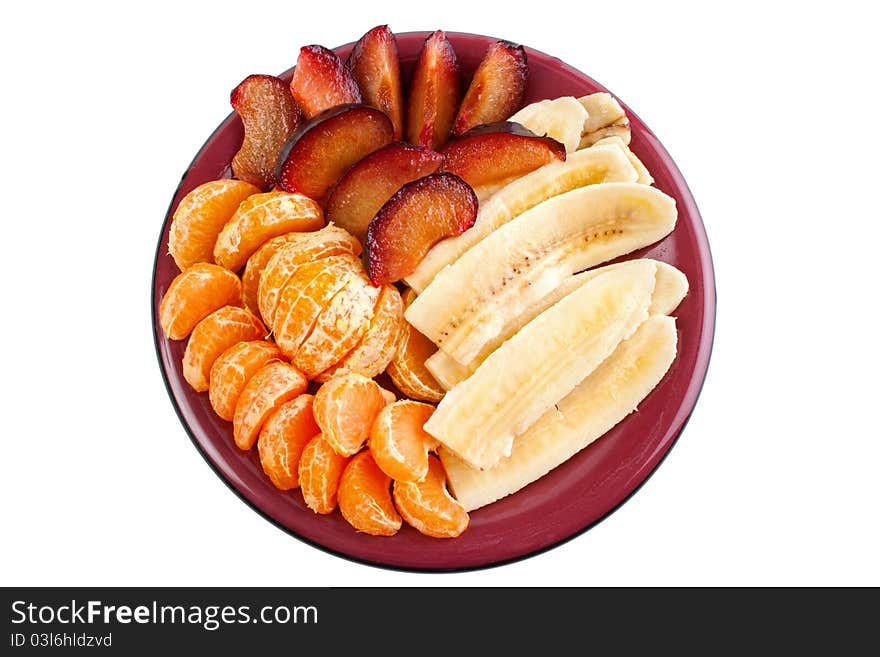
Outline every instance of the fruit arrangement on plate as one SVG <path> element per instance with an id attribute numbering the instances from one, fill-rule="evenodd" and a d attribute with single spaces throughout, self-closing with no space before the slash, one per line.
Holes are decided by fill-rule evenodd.
<path id="1" fill-rule="evenodd" d="M 530 72 L 525 49 L 502 40 L 489 45 L 468 84 L 463 86 L 454 48 L 441 30 L 426 38 L 409 80 L 404 80 L 394 34 L 384 25 L 366 32 L 345 62 L 332 51 L 317 45 L 302 47 L 290 83 L 270 75 L 250 75 L 233 90 L 230 103 L 244 125 L 243 141 L 230 163 L 232 176 L 198 185 L 175 208 L 166 247 L 180 271 L 163 294 L 157 315 L 168 340 L 186 340 L 182 374 L 192 390 L 207 395 L 216 415 L 231 424 L 231 439 L 240 450 L 257 452 L 265 477 L 283 494 L 297 494 L 317 515 L 338 512 L 359 532 L 380 536 L 395 535 L 405 523 L 428 536 L 453 539 L 467 529 L 471 512 L 523 489 L 595 441 L 635 410 L 662 379 L 677 355 L 678 332 L 671 314 L 689 291 L 687 277 L 672 265 L 648 258 L 622 258 L 671 234 L 678 218 L 674 199 L 652 186 L 652 175 L 630 148 L 629 119 L 609 93 L 555 97 L 523 106 Z"/>

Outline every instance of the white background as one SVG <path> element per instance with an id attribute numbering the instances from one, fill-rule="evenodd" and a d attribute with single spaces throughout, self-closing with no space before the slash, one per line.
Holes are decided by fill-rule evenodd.
<path id="1" fill-rule="evenodd" d="M 486 2 L 316 4 L 285 2 L 130 3 L 18 3 L 5 8 L 1 29 L 0 234 L 6 282 L 2 321 L 1 583 L 5 585 L 845 585 L 880 584 L 878 317 L 878 176 L 877 19 L 866 14 L 869 3 L 790 3 L 683 4 L 654 2 L 497 4 Z M 718 293 L 717 338 L 708 379 L 689 426 L 662 466 L 634 498 L 601 524 L 557 549 L 515 564 L 471 573 L 436 575 L 394 572 L 352 563 L 300 543 L 261 518 L 224 486 L 189 442 L 167 397 L 154 355 L 149 314 L 150 277 L 156 239 L 172 193 L 195 152 L 229 110 L 229 89 L 252 72 L 279 73 L 292 65 L 301 44 L 339 45 L 386 21 L 396 31 L 439 28 L 497 35 L 554 54 L 602 82 L 629 104 L 657 134 L 684 172 L 704 216 L 715 260 Z"/>

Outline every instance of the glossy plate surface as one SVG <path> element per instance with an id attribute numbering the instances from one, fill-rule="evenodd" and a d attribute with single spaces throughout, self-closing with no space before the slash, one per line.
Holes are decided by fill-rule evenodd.
<path id="1" fill-rule="evenodd" d="M 282 492 L 275 489 L 261 470 L 256 452 L 242 453 L 231 441 L 231 424 L 214 415 L 206 393 L 195 394 L 183 380 L 181 364 L 185 343 L 166 340 L 156 319 L 159 301 L 178 271 L 166 248 L 172 213 L 183 196 L 201 183 L 230 175 L 229 162 L 242 141 L 242 122 L 233 113 L 217 128 L 195 158 L 175 192 L 160 235 L 154 269 L 152 295 L 154 333 L 160 366 L 172 401 L 193 442 L 218 474 L 240 497 L 274 523 L 301 539 L 338 555 L 374 565 L 411 570 L 460 570 L 496 565 L 540 552 L 583 532 L 624 502 L 652 473 L 680 434 L 695 404 L 707 371 L 714 333 L 715 289 L 711 257 L 704 227 L 694 201 L 678 169 L 656 137 L 620 98 L 632 125 L 632 149 L 656 178 L 655 186 L 675 198 L 679 212 L 676 230 L 660 243 L 631 255 L 652 257 L 675 265 L 688 276 L 691 291 L 674 314 L 678 319 L 679 353 L 667 375 L 635 412 L 598 441 L 538 481 L 518 493 L 472 513 L 469 529 L 456 540 L 430 539 L 405 526 L 395 537 L 373 537 L 355 532 L 338 513 L 318 517 L 305 506 L 298 491 Z M 527 48 L 530 73 L 526 102 L 566 95 L 578 96 L 606 89 L 592 79 L 551 56 Z M 494 38 L 448 32 L 467 80 Z M 427 33 L 397 34 L 406 79 Z M 344 59 L 351 50 L 351 43 L 335 50 Z M 289 81 L 291 70 L 280 76 Z M 239 81 L 230 80 L 230 90 Z"/>

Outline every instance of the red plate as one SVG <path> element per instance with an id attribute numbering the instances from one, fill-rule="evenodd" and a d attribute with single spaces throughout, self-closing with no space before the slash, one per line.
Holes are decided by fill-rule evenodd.
<path id="1" fill-rule="evenodd" d="M 715 308 L 714 277 L 709 245 L 697 207 L 677 167 L 658 140 L 637 116 L 626 108 L 632 128 L 632 148 L 655 177 L 655 186 L 675 198 L 680 215 L 675 231 L 659 243 L 632 256 L 648 256 L 673 264 L 687 275 L 691 290 L 678 309 L 679 352 L 669 372 L 640 408 L 594 444 L 522 491 L 472 513 L 469 529 L 460 537 L 449 540 L 427 538 L 407 526 L 394 537 L 373 537 L 355 532 L 338 513 L 318 517 L 305 506 L 298 491 L 279 492 L 262 472 L 255 450 L 244 454 L 232 443 L 231 424 L 214 415 L 206 393 L 195 394 L 183 380 L 181 362 L 186 341 L 172 342 L 163 336 L 157 320 L 158 304 L 178 269 L 166 250 L 171 216 L 181 198 L 199 184 L 230 175 L 229 163 L 240 144 L 243 135 L 240 120 L 232 114 L 214 132 L 192 162 L 175 193 L 161 231 L 153 275 L 153 325 L 158 358 L 174 408 L 197 448 L 220 476 L 242 499 L 278 526 L 310 544 L 341 556 L 374 565 L 411 570 L 462 570 L 496 565 L 541 552 L 581 533 L 605 517 L 629 497 L 656 468 L 680 434 L 693 409 L 705 377 L 713 341 Z M 592 79 L 549 55 L 527 48 L 530 75 L 526 102 L 566 95 L 578 96 L 606 89 Z M 473 72 L 493 37 L 447 32 L 466 76 Z M 397 34 L 405 77 L 412 66 L 427 32 Z M 335 50 L 344 59 L 351 50 L 351 43 Z M 281 76 L 289 81 L 291 70 Z"/>

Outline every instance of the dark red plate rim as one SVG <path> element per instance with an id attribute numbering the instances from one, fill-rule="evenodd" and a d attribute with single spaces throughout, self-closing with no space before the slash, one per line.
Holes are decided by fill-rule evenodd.
<path id="1" fill-rule="evenodd" d="M 687 318 L 700 337 L 686 331 L 675 364 L 664 379 L 642 404 L 639 412 L 632 414 L 601 439 L 528 488 L 472 514 L 472 527 L 459 539 L 437 542 L 406 527 L 395 539 L 366 537 L 345 526 L 347 533 L 327 534 L 318 540 L 276 518 L 277 499 L 268 504 L 262 494 L 249 488 L 237 466 L 220 462 L 208 432 L 196 428 L 181 403 L 207 403 L 180 385 L 179 357 L 182 346 L 169 344 L 159 326 L 157 312 L 162 290 L 158 276 L 162 258 L 168 258 L 165 246 L 171 215 L 181 197 L 202 180 L 186 185 L 188 177 L 218 136 L 231 129 L 238 120 L 233 112 L 219 125 L 193 159 L 171 201 L 158 241 L 151 280 L 151 311 L 155 349 L 161 373 L 173 407 L 195 447 L 218 476 L 242 500 L 274 525 L 308 544 L 334 555 L 367 565 L 414 572 L 454 572 L 493 567 L 540 554 L 584 533 L 629 500 L 656 470 L 685 428 L 704 384 L 713 346 L 716 306 L 716 293 L 711 253 L 703 222 L 686 182 L 666 150 L 635 113 L 620 100 L 630 120 L 633 137 L 632 149 L 639 155 L 660 158 L 658 163 L 645 162 L 658 180 L 656 186 L 675 198 L 679 209 L 679 223 L 673 236 L 627 257 L 654 257 L 686 269 L 692 288 L 676 315 Z M 578 70 L 545 53 L 526 47 L 531 66 L 548 67 L 572 85 L 571 95 L 608 90 Z M 497 38 L 463 33 L 447 32 L 457 51 L 463 70 L 472 72 L 486 46 Z M 484 547 L 477 543 L 459 554 L 454 545 L 475 530 L 473 526 L 480 513 L 493 514 L 493 522 L 510 522 L 508 534 L 489 535 Z M 518 499 L 543 502 L 547 532 L 526 523 L 517 524 Z M 558 513 L 546 504 L 554 501 L 553 481 L 567 490 L 594 496 L 597 501 L 589 507 L 561 504 Z M 397 33 L 404 68 L 413 63 L 415 48 L 429 32 Z M 648 444 L 639 443 L 636 428 L 649 424 L 653 418 L 663 425 L 660 436 Z M 599 468 L 605 478 L 588 482 L 577 468 Z M 345 524 L 341 518 L 309 518 L 311 522 Z M 242 468 L 256 468 L 252 455 L 238 461 Z M 387 552 L 369 541 L 395 541 Z M 352 48 L 353 42 L 335 49 L 344 58 Z M 663 402 L 672 397 L 675 407 L 671 417 Z M 680 250 L 675 235 L 684 228 L 686 232 Z M 692 258 L 681 261 L 680 251 L 690 248 Z M 211 163 L 220 173 L 227 167 L 226 162 Z M 540 90 L 531 89 L 532 101 L 544 96 Z M 690 372 L 680 370 L 686 353 Z M 529 535 L 519 535 L 516 530 L 522 524 Z M 280 76 L 288 80 L 292 69 Z M 603 466 L 594 464 L 616 458 Z M 268 487 L 277 496 L 283 494 Z"/>

